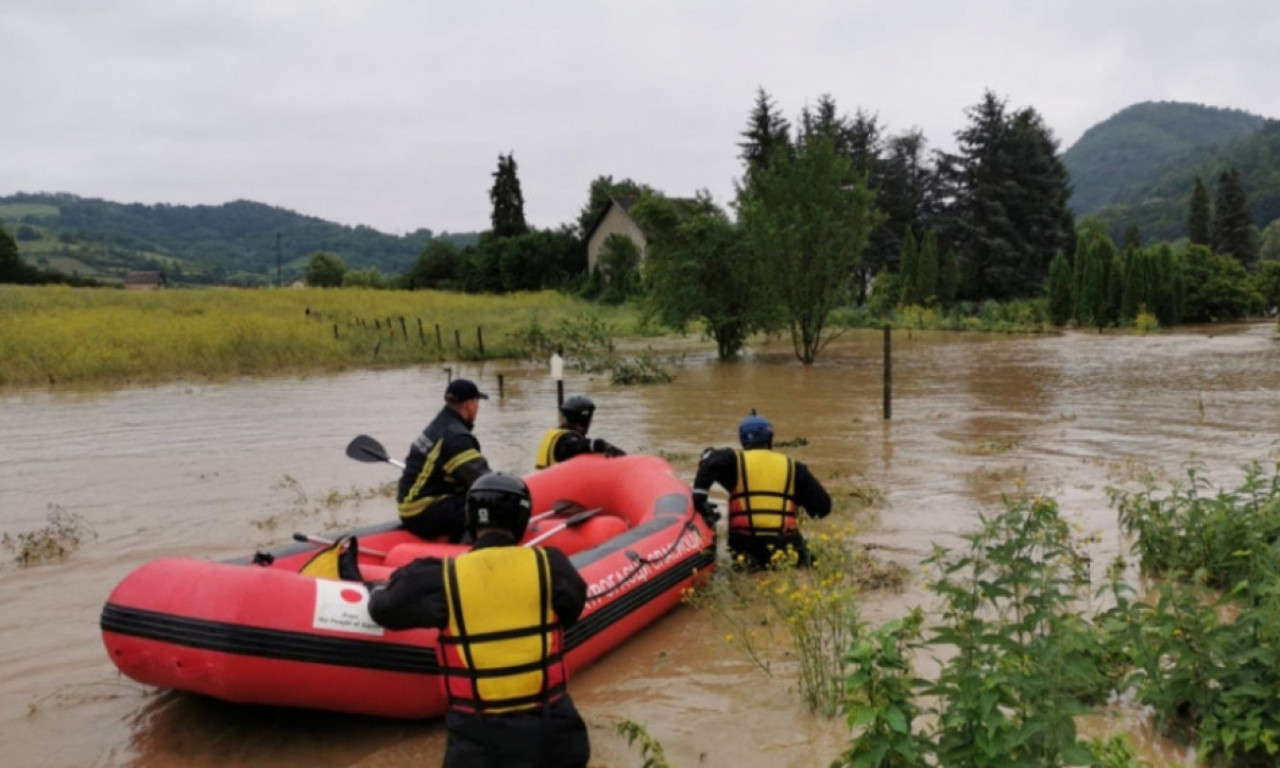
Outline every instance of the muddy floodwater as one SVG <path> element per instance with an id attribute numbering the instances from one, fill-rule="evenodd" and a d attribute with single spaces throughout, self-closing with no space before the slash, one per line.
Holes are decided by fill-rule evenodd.
<path id="1" fill-rule="evenodd" d="M 0 393 L 0 531 L 14 535 L 43 528 L 52 514 L 77 517 L 93 530 L 66 562 L 18 569 L 6 549 L 0 557 L 0 762 L 7 766 L 438 766 L 445 738 L 440 722 L 402 722 L 232 705 L 150 689 L 118 675 L 102 649 L 97 619 L 109 591 L 129 570 L 162 555 L 225 559 L 287 541 L 293 531 L 317 532 L 394 519 L 394 503 L 371 492 L 396 478 L 391 466 L 353 462 L 342 451 L 353 436 L 368 432 L 398 458 L 438 407 L 447 375 L 441 367 L 81 393 L 37 390 Z M 919 562 L 936 542 L 950 544 L 1019 485 L 1057 497 L 1065 514 L 1102 533 L 1095 564 L 1124 549 L 1105 488 L 1132 483 L 1144 471 L 1178 477 L 1192 456 L 1220 483 L 1235 482 L 1250 459 L 1274 459 L 1280 430 L 1280 348 L 1272 323 L 1184 330 L 1151 336 L 1081 334 L 1022 336 L 895 332 L 893 420 L 882 420 L 881 335 L 856 332 L 836 340 L 812 368 L 796 364 L 785 340 L 761 345 L 742 363 L 718 364 L 693 340 L 670 345 L 685 358 L 674 384 L 642 387 L 613 387 L 606 379 L 569 372 L 566 394 L 588 393 L 599 406 L 592 432 L 631 451 L 662 452 L 688 480 L 701 448 L 735 442 L 737 421 L 753 407 L 773 421 L 778 440 L 808 442 L 788 450 L 827 482 L 855 480 L 880 491 L 884 499 L 859 520 L 859 538 L 883 556 L 909 566 L 916 579 L 903 593 L 865 595 L 863 618 L 876 623 L 928 601 L 919 585 Z M 827 766 L 847 740 L 844 724 L 804 715 L 786 670 L 769 679 L 724 643 L 707 615 L 682 607 L 572 679 L 570 689 L 591 729 L 595 766 L 637 766 L 642 760 L 614 730 L 624 717 L 646 725 L 674 766 Z M 476 432 L 494 467 L 527 474 L 542 431 L 555 423 L 555 387 L 543 368 L 494 362 L 453 368 L 494 395 L 481 409 Z M 1150 740 L 1143 728 L 1128 727 L 1159 765 L 1183 760 L 1183 752 Z M 1125 724 L 1104 718 L 1089 727 L 1098 734 Z"/>

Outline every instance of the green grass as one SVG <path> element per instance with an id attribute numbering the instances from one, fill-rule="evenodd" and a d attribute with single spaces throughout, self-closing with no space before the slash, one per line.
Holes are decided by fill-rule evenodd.
<path id="1" fill-rule="evenodd" d="M 640 326 L 635 312 L 627 308 L 604 308 L 549 291 L 496 297 L 435 292 L 302 289 L 268 290 L 205 289 L 150 292 L 1 285 L 0 302 L 0 386 L 57 383 L 154 383 L 177 380 L 336 371 L 374 367 L 400 367 L 442 360 L 517 357 L 526 353 L 522 335 L 535 320 L 544 327 L 589 316 L 611 335 L 636 335 Z M 477 327 L 483 328 L 484 355 L 477 350 Z M 440 324 L 443 348 L 437 347 L 434 326 Z M 463 346 L 455 347 L 455 328 Z"/>

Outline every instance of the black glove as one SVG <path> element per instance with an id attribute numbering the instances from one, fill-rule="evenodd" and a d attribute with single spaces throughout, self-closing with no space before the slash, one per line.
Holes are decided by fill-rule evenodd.
<path id="1" fill-rule="evenodd" d="M 593 441 L 592 450 L 595 453 L 600 453 L 609 458 L 617 457 L 626 455 L 624 451 L 617 447 L 610 444 L 602 439 L 598 438 Z"/>
<path id="2" fill-rule="evenodd" d="M 693 493 L 693 505 L 696 511 L 705 517 L 707 510 L 707 497 L 705 493 Z"/>
<path id="3" fill-rule="evenodd" d="M 715 505 L 711 503 L 704 503 L 704 509 L 699 510 L 708 526 L 714 527 L 721 516 Z"/>

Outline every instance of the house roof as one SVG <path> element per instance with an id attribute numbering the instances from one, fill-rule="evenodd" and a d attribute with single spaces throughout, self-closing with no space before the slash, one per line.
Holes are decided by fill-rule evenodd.
<path id="1" fill-rule="evenodd" d="M 584 235 L 584 242 L 589 242 L 594 233 L 614 206 L 617 206 L 630 217 L 629 211 L 641 200 L 641 195 L 623 195 L 619 196 L 611 196 L 608 203 L 602 208 Z M 676 209 L 681 219 L 687 218 L 699 203 L 695 198 L 670 198 L 671 202 L 675 204 Z M 637 222 L 635 223 L 643 232 L 644 228 Z"/>
<path id="2" fill-rule="evenodd" d="M 164 272 L 158 271 L 131 271 L 125 274 L 124 283 L 127 285 L 151 285 L 165 282 Z"/>

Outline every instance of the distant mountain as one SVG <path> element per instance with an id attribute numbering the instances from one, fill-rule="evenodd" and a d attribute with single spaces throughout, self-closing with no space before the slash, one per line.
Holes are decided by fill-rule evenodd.
<path id="1" fill-rule="evenodd" d="M 0 222 L 18 241 L 21 254 L 31 261 L 70 273 L 109 279 L 119 279 L 132 269 L 164 269 L 172 282 L 202 283 L 267 284 L 276 282 L 278 271 L 287 284 L 301 275 L 311 253 L 324 250 L 340 256 L 349 269 L 376 268 L 386 276 L 405 272 L 434 236 L 427 228 L 402 236 L 386 234 L 365 226 L 350 227 L 276 207 L 244 200 L 213 206 L 197 206 L 125 204 L 64 194 L 18 194 L 0 198 Z M 477 234 L 441 235 L 462 245 L 477 240 Z"/>
<path id="2" fill-rule="evenodd" d="M 1077 216 L 1092 215 L 1110 204 L 1143 196 L 1141 191 L 1174 168 L 1204 157 L 1208 151 L 1223 148 L 1257 133 L 1273 121 L 1244 111 L 1173 102 L 1145 102 L 1130 106 L 1091 128 L 1071 147 L 1063 153 L 1062 160 L 1070 175 L 1074 190 L 1070 204 Z"/>
<path id="3" fill-rule="evenodd" d="M 1280 122 L 1270 121 L 1262 129 L 1227 145 L 1201 148 L 1164 167 L 1143 185 L 1129 188 L 1120 193 L 1115 201 L 1097 211 L 1097 215 L 1107 220 L 1114 236 L 1118 237 L 1130 224 L 1136 225 L 1145 241 L 1162 240 L 1172 241 L 1186 236 L 1190 197 L 1197 177 L 1201 179 L 1213 201 L 1216 192 L 1218 175 L 1234 167 L 1240 174 L 1254 224 L 1261 230 L 1280 217 Z"/>

